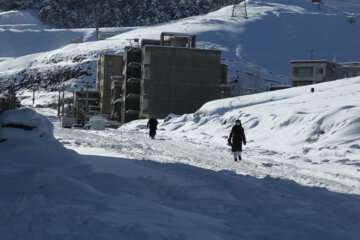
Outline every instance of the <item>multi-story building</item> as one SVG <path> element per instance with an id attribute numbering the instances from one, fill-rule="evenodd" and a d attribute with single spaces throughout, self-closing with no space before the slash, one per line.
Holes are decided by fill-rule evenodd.
<path id="1" fill-rule="evenodd" d="M 190 113 L 195 111 L 205 103 L 220 97 L 220 86 L 222 75 L 221 52 L 217 50 L 210 50 L 184 47 L 162 46 L 149 46 L 143 47 L 142 52 L 143 56 L 140 101 L 140 117 L 148 118 L 149 117 L 156 117 L 160 118 L 164 117 L 170 113 L 179 114 Z"/>
<path id="2" fill-rule="evenodd" d="M 123 56 L 109 57 L 104 56 L 100 57 L 98 65 L 98 78 L 97 85 L 100 95 L 100 105 L 101 113 L 108 114 L 114 119 L 128 122 L 135 119 L 153 117 L 161 118 L 171 113 L 177 114 L 190 113 L 195 111 L 208 101 L 220 98 L 222 84 L 226 83 L 227 73 L 227 66 L 221 63 L 221 51 L 196 48 L 196 36 L 182 33 L 162 33 L 159 40 L 143 39 L 140 44 L 126 48 Z M 109 68 L 108 62 L 112 62 Z"/>
<path id="3" fill-rule="evenodd" d="M 124 63 L 122 55 L 101 55 L 98 60 L 97 85 L 97 90 L 99 91 L 100 99 L 100 111 L 102 114 L 110 116 L 113 112 L 112 105 L 112 80 L 119 80 L 123 75 L 123 71 Z"/>
<path id="4" fill-rule="evenodd" d="M 291 72 L 293 86 L 299 86 L 313 84 L 345 78 L 347 77 L 360 76 L 360 62 L 342 63 L 338 63 L 325 60 L 295 60 L 290 62 L 292 71 Z"/>

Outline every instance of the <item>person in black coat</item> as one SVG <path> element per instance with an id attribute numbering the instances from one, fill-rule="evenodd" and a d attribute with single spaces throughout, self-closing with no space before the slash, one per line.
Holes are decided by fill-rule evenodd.
<path id="1" fill-rule="evenodd" d="M 235 123 L 235 125 L 232 129 L 228 139 L 228 144 L 232 147 L 232 151 L 234 155 L 234 160 L 236 161 L 241 160 L 242 144 L 246 145 L 246 140 L 245 133 L 240 120 L 236 120 Z"/>
<path id="2" fill-rule="evenodd" d="M 150 118 L 147 124 L 147 128 L 150 129 L 149 134 L 149 136 L 153 139 L 155 138 L 158 122 L 156 118 Z"/>

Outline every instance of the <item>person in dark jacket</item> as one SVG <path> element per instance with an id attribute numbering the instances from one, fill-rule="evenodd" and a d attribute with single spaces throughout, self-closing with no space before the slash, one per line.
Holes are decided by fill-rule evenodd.
<path id="1" fill-rule="evenodd" d="M 242 128 L 241 121 L 236 119 L 235 124 L 232 129 L 228 139 L 228 144 L 232 147 L 232 151 L 234 155 L 234 160 L 236 161 L 241 160 L 242 144 L 246 145 L 246 139 L 243 127 Z"/>
<path id="2" fill-rule="evenodd" d="M 158 122 L 156 118 L 150 118 L 147 124 L 147 128 L 150 129 L 149 134 L 149 136 L 153 139 L 155 138 Z"/>

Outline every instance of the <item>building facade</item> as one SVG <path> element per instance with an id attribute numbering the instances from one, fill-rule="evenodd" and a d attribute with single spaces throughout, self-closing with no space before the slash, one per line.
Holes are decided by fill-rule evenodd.
<path id="1" fill-rule="evenodd" d="M 205 103 L 211 100 L 220 98 L 220 85 L 223 72 L 223 67 L 221 63 L 221 52 L 217 50 L 211 50 L 179 47 L 157 46 L 145 46 L 142 50 L 143 59 L 142 66 L 141 91 L 140 98 L 140 117 L 145 118 L 153 117 L 162 118 L 170 113 L 179 114 L 190 113 L 195 111 Z"/>
<path id="2" fill-rule="evenodd" d="M 101 55 L 98 60 L 97 85 L 97 90 L 99 91 L 100 99 L 100 112 L 105 115 L 111 115 L 113 111 L 112 102 L 112 95 L 113 91 L 112 86 L 112 80 L 116 81 L 122 78 L 123 74 L 124 62 L 122 55 Z"/>
<path id="3" fill-rule="evenodd" d="M 292 82 L 293 86 L 300 86 L 314 84 L 324 82 L 331 81 L 348 77 L 360 76 L 360 63 L 356 62 L 346 63 L 338 63 L 325 60 L 298 60 L 290 62 L 291 68 L 291 74 Z"/>
<path id="4" fill-rule="evenodd" d="M 196 35 L 177 33 L 162 33 L 158 40 L 148 39 L 143 39 L 140 44 L 137 38 L 136 44 L 125 48 L 124 54 L 120 56 L 106 55 L 100 57 L 98 61 L 98 72 L 97 87 L 100 98 L 100 112 L 115 120 L 127 122 L 141 118 L 155 117 L 160 118 L 164 117 L 171 113 L 177 114 L 190 113 L 195 111 L 208 101 L 220 98 L 222 92 L 228 93 L 220 87 L 226 83 L 227 73 L 227 66 L 221 63 L 221 51 L 196 48 Z"/>

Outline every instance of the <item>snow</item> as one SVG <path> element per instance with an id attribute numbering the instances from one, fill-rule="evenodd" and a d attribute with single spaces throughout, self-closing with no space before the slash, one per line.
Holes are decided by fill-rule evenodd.
<path id="1" fill-rule="evenodd" d="M 291 181 L 270 178 L 258 179 L 251 176 L 242 176 L 228 170 L 215 171 L 170 161 L 167 163 L 150 160 L 154 156 L 144 156 L 143 160 L 117 156 L 81 155 L 65 148 L 51 137 L 45 138 L 20 129 L 4 128 L 4 135 L 8 140 L 0 144 L 0 174 L 2 194 L 0 201 L 0 209 L 2 217 L 0 228 L 1 239 L 115 239 L 292 239 L 356 239 L 359 234 L 360 213 L 359 196 L 355 195 L 330 192 L 322 188 L 301 186 Z M 0 117 L 0 121 L 21 124 L 32 124 L 40 129 L 48 129 L 50 122 L 30 109 L 21 109 L 17 111 L 6 112 Z M 127 150 L 122 149 L 123 154 L 136 154 L 137 149 L 141 150 L 143 145 L 153 146 L 177 140 L 148 140 L 142 132 L 122 133 L 124 138 L 138 137 L 136 142 L 126 142 L 131 148 Z M 97 136 L 96 141 L 101 140 L 101 134 L 109 138 L 114 138 L 106 132 L 60 129 L 55 124 L 55 130 L 73 136 Z M 40 109 L 45 114 L 52 115 L 52 110 Z M 168 158 L 174 160 L 179 153 L 174 152 L 173 158 Z M 180 145 L 180 149 L 184 146 L 179 142 L 175 143 Z M 192 148 L 197 146 L 188 142 Z"/>
<path id="2" fill-rule="evenodd" d="M 289 60 L 309 58 L 310 52 L 313 48 L 315 58 L 337 59 L 339 61 L 352 61 L 359 60 L 356 51 L 360 34 L 360 28 L 355 24 L 348 23 L 347 16 L 358 17 L 359 3 L 354 0 L 344 2 L 340 1 L 326 1 L 320 9 L 308 1 L 273 0 L 269 1 L 261 0 L 248 1 L 248 18 L 244 18 L 241 8 L 237 17 L 231 17 L 232 6 L 228 6 L 215 12 L 149 27 L 141 27 L 133 29 L 126 29 L 116 36 L 103 41 L 66 44 L 64 40 L 60 43 L 63 47 L 51 51 L 39 53 L 29 56 L 25 56 L 0 62 L 0 71 L 3 78 L 13 77 L 24 69 L 28 71 L 37 69 L 41 72 L 47 72 L 59 68 L 70 67 L 77 68 L 82 63 L 94 62 L 99 54 L 104 53 L 118 54 L 123 52 L 124 47 L 129 44 L 129 39 L 140 38 L 148 38 L 159 39 L 160 33 L 166 31 L 197 34 L 200 48 L 215 48 L 223 50 L 223 59 L 230 67 L 230 75 L 232 79 L 238 74 L 242 80 L 238 87 L 239 91 L 248 92 L 256 89 L 263 89 L 272 84 L 280 84 L 289 83 Z M 91 80 L 95 80 L 95 63 L 91 67 Z M 67 30 L 69 35 L 76 34 L 76 30 Z M 44 41 L 50 42 L 49 37 L 45 37 Z M 80 62 L 73 62 L 77 58 L 81 58 Z M 38 49 L 43 46 L 40 40 Z M 68 43 L 75 37 L 69 37 Z M 6 49 L 13 49 L 13 46 Z"/>
<path id="3" fill-rule="evenodd" d="M 360 76 L 316 85 L 219 100 L 207 103 L 194 113 L 180 116 L 172 115 L 161 121 L 156 139 L 152 141 L 147 135 L 146 120 L 134 121 L 118 129 L 90 130 L 61 128 L 53 104 L 57 102 L 58 92 L 36 91 L 35 109 L 24 108 L 0 113 L 0 137 L 7 140 L 0 143 L 0 214 L 0 239 L 78 239 L 252 239 L 297 240 L 309 239 L 358 240 L 360 220 Z M 119 29 L 108 29 L 109 32 L 125 31 L 116 36 L 103 41 L 67 44 L 77 34 L 90 41 L 94 30 L 55 30 L 41 24 L 30 12 L 16 11 L 0 13 L 0 37 L 14 36 L 1 43 L 9 50 L 16 49 L 13 53 L 0 51 L 0 75 L 3 81 L 23 70 L 30 71 L 36 69 L 44 73 L 89 62 L 94 72 L 96 56 L 101 53 L 121 53 L 129 38 L 158 38 L 161 31 L 174 31 L 198 34 L 201 47 L 224 49 L 224 58 L 231 66 L 232 74 L 238 69 L 243 77 L 261 75 L 268 80 L 283 81 L 288 68 L 287 61 L 294 57 L 305 58 L 309 48 L 315 48 L 315 56 L 348 60 L 355 60 L 359 29 L 347 23 L 345 17 L 350 14 L 357 16 L 359 4 L 356 0 L 342 1 L 329 0 L 319 9 L 306 1 L 274 0 L 249 1 L 249 18 L 230 18 L 231 6 L 212 13 L 150 27 Z M 248 140 L 243 153 L 243 161 L 234 163 L 227 142 L 227 137 L 234 122 L 238 118 L 242 120 Z M 27 53 L 26 46 L 14 47 L 18 37 L 45 37 L 28 48 L 30 55 L 13 58 Z M 32 106 L 32 91 L 24 91 L 20 94 L 23 105 Z M 253 87 L 252 77 L 248 77 L 244 87 Z M 53 46 L 50 40 L 57 34 L 62 35 Z"/>
<path id="4" fill-rule="evenodd" d="M 73 43 L 79 43 L 91 41 L 95 41 L 96 36 L 96 32 L 94 28 L 84 29 L 53 29 L 41 23 L 33 11 L 9 11 L 7 12 L 0 12 L 0 57 L 5 58 L 14 58 L 37 53 L 45 52 L 57 49 Z M 115 35 L 132 29 L 134 28 L 102 28 L 100 32 L 104 35 Z"/>
<path id="5" fill-rule="evenodd" d="M 359 106 L 360 78 L 351 78 L 316 85 L 219 100 L 207 103 L 195 113 L 179 116 L 171 115 L 160 123 L 159 137 L 157 141 L 147 140 L 146 120 L 135 121 L 122 126 L 119 130 L 89 131 L 76 129 L 68 130 L 59 128 L 58 122 L 54 120 L 55 128 L 55 135 L 65 146 L 82 154 L 89 154 L 113 157 L 118 156 L 135 159 L 148 159 L 165 163 L 176 162 L 217 171 L 228 170 L 241 174 L 255 176 L 261 178 L 268 176 L 277 178 L 293 180 L 302 185 L 324 187 L 332 191 L 355 194 L 360 194 L 359 125 Z M 239 118 L 242 120 L 248 139 L 248 143 L 243 154 L 244 161 L 239 164 L 233 164 L 230 150 L 227 144 L 227 138 L 234 121 Z M 36 110 L 55 120 L 56 111 L 50 111 L 43 108 Z M 40 106 L 47 107 L 40 98 L 37 102 Z M 310 87 L 315 87 L 315 92 L 311 94 Z M 45 104 L 49 98 L 44 98 Z"/>

